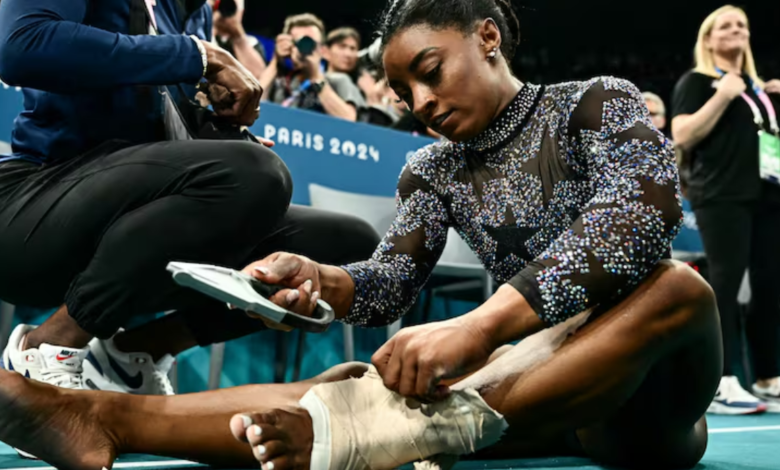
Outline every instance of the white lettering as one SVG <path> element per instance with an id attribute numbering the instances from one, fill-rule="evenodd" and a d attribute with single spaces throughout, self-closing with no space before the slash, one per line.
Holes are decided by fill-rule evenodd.
<path id="1" fill-rule="evenodd" d="M 297 130 L 293 130 L 292 133 L 292 146 L 303 147 L 304 147 L 303 138 L 303 134 L 301 131 Z"/>
<path id="2" fill-rule="evenodd" d="M 342 150 L 343 154 L 349 157 L 354 157 L 356 152 L 356 148 L 354 143 L 350 141 L 345 141 L 342 145 Z"/>
<path id="3" fill-rule="evenodd" d="M 315 151 L 322 151 L 324 148 L 324 139 L 322 135 L 316 134 L 313 139 L 314 141 L 314 147 L 313 147 Z"/>
<path id="4" fill-rule="evenodd" d="M 288 129 L 283 127 L 278 129 L 278 142 L 281 144 L 289 145 L 290 141 L 290 133 Z"/>
<path id="5" fill-rule="evenodd" d="M 339 155 L 341 154 L 339 149 L 340 147 L 340 143 L 339 139 L 335 138 L 330 139 L 331 152 L 332 154 Z"/>
<path id="6" fill-rule="evenodd" d="M 369 149 L 369 153 L 372 158 L 375 162 L 378 162 L 380 158 L 380 153 L 378 149 L 376 149 L 372 146 L 370 146 Z"/>
<path id="7" fill-rule="evenodd" d="M 267 123 L 264 127 L 264 138 L 269 139 L 273 139 L 273 138 L 276 134 L 276 128 L 272 125 Z"/>

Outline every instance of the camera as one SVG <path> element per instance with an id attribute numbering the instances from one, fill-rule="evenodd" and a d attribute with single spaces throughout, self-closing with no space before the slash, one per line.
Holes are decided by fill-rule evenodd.
<path id="1" fill-rule="evenodd" d="M 218 0 L 216 6 L 217 9 L 224 18 L 228 18 L 233 16 L 237 13 L 238 7 L 235 0 Z"/>
<path id="2" fill-rule="evenodd" d="M 295 42 L 295 46 L 300 53 L 302 57 L 306 57 L 311 55 L 315 50 L 317 46 L 316 41 L 312 38 L 308 36 L 302 36 L 299 40 Z"/>

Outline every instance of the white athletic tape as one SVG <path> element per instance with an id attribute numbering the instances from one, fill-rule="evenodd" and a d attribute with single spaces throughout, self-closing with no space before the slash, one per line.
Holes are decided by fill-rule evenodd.
<path id="1" fill-rule="evenodd" d="M 455 391 L 447 400 L 429 405 L 419 404 L 387 389 L 375 369 L 371 366 L 363 378 L 317 385 L 306 394 L 299 404 L 311 414 L 314 431 L 314 442 L 310 470 L 370 470 L 393 469 L 404 464 L 440 455 L 461 455 L 474 452 L 497 442 L 508 425 L 500 414 L 490 408 L 475 390 Z"/>

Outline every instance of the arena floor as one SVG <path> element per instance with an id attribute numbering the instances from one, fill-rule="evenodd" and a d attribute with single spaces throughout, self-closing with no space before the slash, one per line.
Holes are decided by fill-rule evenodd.
<path id="1" fill-rule="evenodd" d="M 777 470 L 780 466 L 780 413 L 751 417 L 711 417 L 709 421 L 711 437 L 708 451 L 703 461 L 697 466 L 695 470 Z M 568 458 L 550 458 L 544 459 L 460 463 L 455 470 L 520 469 L 553 470 L 569 469 L 574 470 L 606 470 L 606 468 L 593 464 L 586 459 Z M 198 466 L 187 461 L 162 459 L 151 456 L 128 456 L 121 459 L 114 465 L 114 469 L 147 470 L 193 468 Z M 0 470 L 53 469 L 43 463 L 20 459 L 13 450 L 0 444 Z"/>

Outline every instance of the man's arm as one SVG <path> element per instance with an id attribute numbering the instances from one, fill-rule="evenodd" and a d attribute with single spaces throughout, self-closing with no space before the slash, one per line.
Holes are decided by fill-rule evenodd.
<path id="1" fill-rule="evenodd" d="M 357 118 L 357 111 L 356 107 L 342 99 L 330 85 L 326 82 L 319 96 L 322 105 L 326 113 L 329 115 L 354 122 Z"/>
<path id="2" fill-rule="evenodd" d="M 59 93 L 75 93 L 133 85 L 159 85 L 198 81 L 203 75 L 202 57 L 194 40 L 183 35 L 135 36 L 114 33 L 82 24 L 89 0 L 1 0 L 0 5 L 0 77 L 9 84 Z"/>
<path id="3" fill-rule="evenodd" d="M 243 65 L 259 80 L 260 80 L 267 66 L 266 63 L 258 51 L 253 45 L 249 36 L 244 33 L 232 39 L 232 44 L 236 59 Z"/>
<path id="4" fill-rule="evenodd" d="M 362 104 L 363 100 L 358 89 L 346 75 L 329 75 L 319 95 L 320 101 L 327 114 L 353 122 L 357 120 L 357 110 L 358 104 Z M 326 79 L 322 74 L 312 81 L 317 82 Z M 351 93 L 350 86 L 354 89 L 354 93 Z"/>

